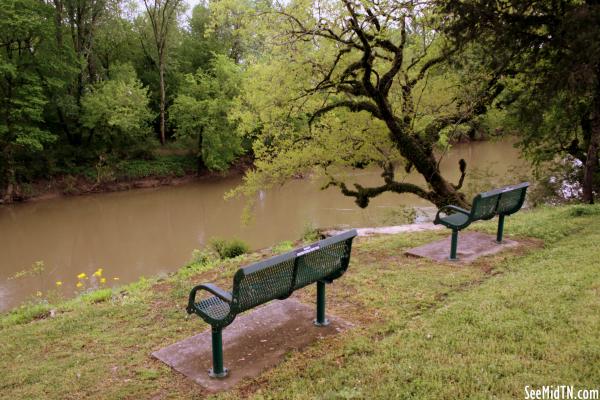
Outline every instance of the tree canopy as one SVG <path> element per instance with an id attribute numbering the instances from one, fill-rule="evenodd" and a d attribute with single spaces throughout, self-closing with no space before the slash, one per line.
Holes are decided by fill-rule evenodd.
<path id="1" fill-rule="evenodd" d="M 565 0 L 553 1 L 506 1 L 501 3 L 484 0 L 471 0 L 467 1 L 445 0 L 440 2 L 445 17 L 444 29 L 457 45 L 472 43 L 486 43 L 481 54 L 481 60 L 493 60 L 500 54 L 511 54 L 511 62 L 506 65 L 504 71 L 506 84 L 510 89 L 499 103 L 500 107 L 506 108 L 514 119 L 522 136 L 521 149 L 536 162 L 551 160 L 558 154 L 569 155 L 583 164 L 582 188 L 584 201 L 593 202 L 595 192 L 600 186 L 600 167 L 598 161 L 598 153 L 600 149 L 600 2 L 596 0 L 578 1 Z"/>
<path id="2" fill-rule="evenodd" d="M 441 150 L 464 128 L 478 119 L 503 89 L 500 80 L 500 66 L 495 68 L 471 61 L 478 48 L 460 49 L 438 31 L 441 20 L 431 5 L 411 1 L 375 2 L 342 1 L 303 1 L 280 5 L 259 14 L 270 29 L 270 55 L 250 67 L 242 96 L 239 118 L 244 133 L 255 135 L 256 170 L 246 175 L 246 185 L 236 192 L 249 195 L 259 188 L 278 183 L 312 167 L 319 167 L 328 178 L 328 185 L 337 186 L 344 195 L 354 197 L 359 207 L 367 207 L 370 199 L 386 192 L 415 194 L 439 206 L 449 203 L 466 204 L 460 191 L 466 171 L 464 160 L 456 168 L 462 172 L 459 182 L 448 182 L 442 175 L 439 168 Z M 382 170 L 382 185 L 375 187 L 364 187 L 355 183 L 351 189 L 346 182 L 336 177 L 335 170 L 342 168 L 363 168 L 374 165 Z M 398 166 L 404 167 L 404 174 L 414 169 L 424 178 L 423 186 L 396 179 Z"/>
<path id="3" fill-rule="evenodd" d="M 144 161 L 183 151 L 202 170 L 224 171 L 244 153 L 252 157 L 254 164 L 235 193 L 252 199 L 258 191 L 316 171 L 323 178 L 325 187 L 334 187 L 364 208 L 373 198 L 387 192 L 416 195 L 438 206 L 450 203 L 467 205 L 462 190 L 470 168 L 462 159 L 455 167 L 460 174 L 454 182 L 441 173 L 439 165 L 453 143 L 489 129 L 490 115 L 498 122 L 496 133 L 518 134 L 521 151 L 540 168 L 565 156 L 581 167 L 582 198 L 591 203 L 600 186 L 599 150 L 600 142 L 600 7 L 597 0 L 494 1 L 488 0 L 296 0 L 292 1 L 214 0 L 199 4 L 190 11 L 182 0 L 134 3 L 117 0 L 56 0 L 50 1 L 8 0 L 0 12 L 0 97 L 0 199 L 5 202 L 20 197 L 21 187 L 37 180 L 84 175 L 99 162 L 114 170 L 125 160 Z M 381 182 L 369 188 L 353 180 L 351 171 L 366 168 L 381 170 Z M 405 179 L 411 171 L 422 179 Z"/>

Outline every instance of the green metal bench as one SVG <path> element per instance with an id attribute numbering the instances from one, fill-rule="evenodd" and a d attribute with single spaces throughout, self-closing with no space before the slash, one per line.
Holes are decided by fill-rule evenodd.
<path id="1" fill-rule="evenodd" d="M 223 365 L 222 330 L 234 321 L 238 314 L 275 299 L 283 300 L 291 295 L 294 291 L 316 282 L 317 286 L 317 307 L 315 325 L 324 326 L 329 323 L 325 316 L 325 283 L 330 283 L 341 276 L 347 270 L 350 259 L 352 241 L 357 234 L 355 229 L 346 232 L 252 265 L 239 269 L 234 276 L 232 292 L 227 291 L 209 283 L 196 286 L 190 292 L 187 310 L 188 314 L 196 314 L 212 326 L 212 368 L 208 371 L 211 377 L 222 378 L 226 376 L 228 371 Z M 199 290 L 208 292 L 211 297 L 197 301 L 196 294 Z"/>
<path id="2" fill-rule="evenodd" d="M 508 186 L 479 194 L 473 199 L 472 208 L 468 210 L 452 205 L 442 207 L 438 210 L 433 224 L 440 224 L 452 229 L 450 256 L 449 260 L 457 260 L 456 251 L 457 253 L 458 232 L 478 220 L 489 220 L 496 216 L 499 217 L 496 240 L 498 244 L 502 242 L 504 223 L 504 217 L 512 214 L 520 210 L 525 200 L 526 192 L 529 185 L 528 181 L 517 185 Z"/>

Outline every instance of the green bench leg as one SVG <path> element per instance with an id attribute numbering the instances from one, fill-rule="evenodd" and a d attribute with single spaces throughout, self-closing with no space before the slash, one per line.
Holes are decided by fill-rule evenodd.
<path id="1" fill-rule="evenodd" d="M 499 218 L 498 225 L 496 242 L 498 243 L 502 243 L 503 234 L 504 224 L 504 215 L 500 215 Z"/>
<path id="2" fill-rule="evenodd" d="M 450 255 L 449 260 L 458 260 L 457 255 L 457 250 L 458 234 L 458 230 L 452 230 Z"/>
<path id="3" fill-rule="evenodd" d="M 314 322 L 315 326 L 325 326 L 329 325 L 329 321 L 325 318 L 325 282 L 317 281 L 317 316 Z"/>
<path id="4" fill-rule="evenodd" d="M 222 333 L 222 328 L 216 328 L 212 327 L 212 355 L 213 367 L 209 371 L 209 376 L 212 378 L 223 378 L 227 376 L 228 372 L 227 368 L 224 368 L 223 363 Z"/>

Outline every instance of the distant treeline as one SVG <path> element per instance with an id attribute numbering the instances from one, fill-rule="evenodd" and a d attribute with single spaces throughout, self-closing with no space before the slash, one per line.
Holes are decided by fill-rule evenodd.
<path id="1" fill-rule="evenodd" d="M 468 204 L 461 190 L 470 168 L 463 162 L 456 166 L 461 179 L 451 183 L 439 170 L 440 161 L 455 141 L 488 133 L 494 136 L 517 133 L 521 150 L 541 172 L 558 163 L 570 180 L 577 181 L 584 201 L 592 202 L 600 186 L 600 4 L 596 1 L 537 1 L 435 0 L 418 2 L 406 0 L 298 0 L 290 1 L 250 0 L 212 0 L 189 9 L 183 0 L 4 0 L 0 9 L 0 201 L 8 202 L 21 196 L 31 182 L 58 177 L 86 177 L 97 182 L 174 171 L 204 170 L 225 171 L 241 154 L 251 153 L 255 164 L 236 193 L 252 198 L 258 191 L 318 168 L 329 186 L 335 187 L 362 207 L 382 192 L 411 193 L 435 204 Z M 340 169 L 376 167 L 382 170 L 382 185 L 368 188 L 351 184 L 338 175 Z M 415 171 L 423 176 L 427 185 L 408 184 L 400 175 Z"/>
<path id="2" fill-rule="evenodd" d="M 156 158 L 154 149 L 167 143 L 175 154 L 189 149 L 198 157 L 199 167 L 223 171 L 243 151 L 242 142 L 226 115 L 231 102 L 238 93 L 241 80 L 239 65 L 247 50 L 240 45 L 234 25 L 224 20 L 222 25 L 210 24 L 211 12 L 207 5 L 198 5 L 190 11 L 182 0 L 149 1 L 137 5 L 123 0 L 5 0 L 0 8 L 0 194 L 5 202 L 19 196 L 28 182 L 60 176 L 87 176 L 93 179 L 111 178 L 122 163 L 130 159 L 149 160 Z M 174 158 L 170 157 L 164 165 L 171 165 Z"/>

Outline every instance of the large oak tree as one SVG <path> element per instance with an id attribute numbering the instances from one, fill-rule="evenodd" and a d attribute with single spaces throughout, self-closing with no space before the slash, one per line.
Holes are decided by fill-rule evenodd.
<path id="1" fill-rule="evenodd" d="M 462 49 L 446 40 L 439 32 L 439 20 L 431 3 L 412 1 L 323 1 L 317 0 L 278 4 L 260 15 L 268 26 L 271 47 L 268 58 L 249 69 L 242 101 L 241 126 L 255 136 L 256 169 L 247 174 L 245 184 L 239 191 L 248 195 L 270 184 L 283 181 L 317 165 L 328 176 L 328 186 L 337 186 L 344 195 L 353 197 L 360 207 L 367 207 L 370 199 L 386 192 L 414 194 L 439 206 L 450 203 L 467 205 L 460 189 L 466 173 L 465 161 L 456 166 L 462 173 L 458 182 L 450 182 L 442 174 L 439 167 L 444 148 L 453 138 L 455 133 L 482 115 L 503 89 L 500 79 L 504 64 L 484 65 L 469 62 L 476 48 Z M 355 182 L 352 187 L 333 173 L 335 167 L 362 168 L 369 165 L 382 168 L 382 185 L 366 187 Z M 423 178 L 425 185 L 410 183 L 396 177 L 400 165 L 407 172 L 415 169 Z"/>

